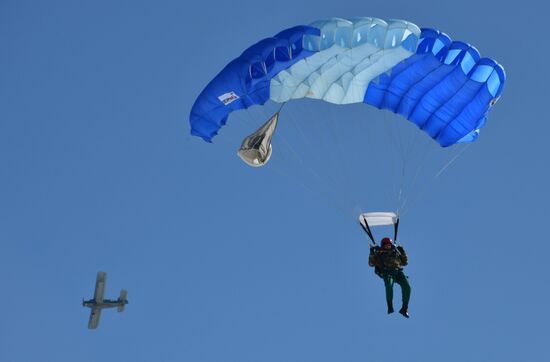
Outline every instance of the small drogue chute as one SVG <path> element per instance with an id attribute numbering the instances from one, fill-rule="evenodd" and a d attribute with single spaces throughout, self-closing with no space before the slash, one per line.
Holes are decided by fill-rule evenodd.
<path id="1" fill-rule="evenodd" d="M 279 116 L 279 112 L 276 112 L 269 120 L 253 133 L 244 139 L 238 152 L 238 156 L 247 164 L 253 167 L 260 167 L 266 164 L 270 159 L 272 152 L 272 148 L 271 141 L 276 128 Z"/>

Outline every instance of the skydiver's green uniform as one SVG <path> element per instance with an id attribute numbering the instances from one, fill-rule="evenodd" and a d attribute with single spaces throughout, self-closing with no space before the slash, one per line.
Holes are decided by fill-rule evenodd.
<path id="1" fill-rule="evenodd" d="M 411 292 L 411 288 L 406 275 L 404 273 L 402 267 L 408 265 L 408 259 L 404 249 L 400 246 L 396 247 L 392 246 L 388 251 L 379 247 L 374 247 L 370 249 L 369 261 L 369 265 L 375 268 L 375 273 L 381 277 L 384 281 L 386 294 L 386 299 L 389 313 L 393 312 L 393 285 L 396 281 L 400 285 L 402 293 L 402 306 L 401 310 L 407 312 Z"/>

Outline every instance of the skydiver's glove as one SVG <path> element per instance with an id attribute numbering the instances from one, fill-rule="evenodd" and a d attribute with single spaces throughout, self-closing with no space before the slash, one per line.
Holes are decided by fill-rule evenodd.
<path id="1" fill-rule="evenodd" d="M 406 254 L 404 248 L 401 246 L 397 246 L 396 248 L 399 253 L 404 255 Z"/>

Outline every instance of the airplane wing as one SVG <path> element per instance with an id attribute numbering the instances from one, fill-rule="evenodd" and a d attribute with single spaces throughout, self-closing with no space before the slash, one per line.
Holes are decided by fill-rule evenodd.
<path id="1" fill-rule="evenodd" d="M 99 308 L 92 308 L 89 320 L 88 327 L 90 329 L 95 329 L 98 327 L 99 321 L 101 314 L 101 309 Z"/>
<path id="2" fill-rule="evenodd" d="M 125 304 L 127 304 L 128 303 L 127 298 L 127 290 L 122 289 L 120 292 L 120 295 L 118 299 L 119 304 L 117 310 L 118 308 L 118 312 L 123 312 L 124 310 Z"/>
<path id="3" fill-rule="evenodd" d="M 96 303 L 99 303 L 103 301 L 104 297 L 106 278 L 106 273 L 104 272 L 98 272 L 96 282 L 95 290 L 94 295 L 94 299 Z"/>

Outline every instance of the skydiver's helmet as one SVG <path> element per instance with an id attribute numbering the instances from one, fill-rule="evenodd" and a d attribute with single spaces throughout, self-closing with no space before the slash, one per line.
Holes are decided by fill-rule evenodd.
<path id="1" fill-rule="evenodd" d="M 384 249 L 392 248 L 391 247 L 393 244 L 391 239 L 387 237 L 386 237 L 381 240 L 381 247 Z"/>

